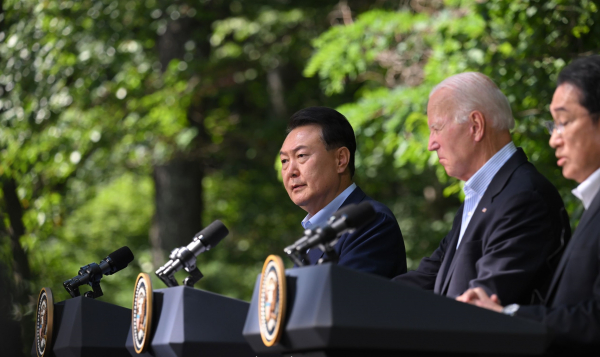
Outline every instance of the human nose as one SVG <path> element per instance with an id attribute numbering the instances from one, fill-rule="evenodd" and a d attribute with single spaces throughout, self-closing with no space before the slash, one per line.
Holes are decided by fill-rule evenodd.
<path id="1" fill-rule="evenodd" d="M 295 161 L 297 160 L 289 159 L 286 166 L 282 170 L 285 178 L 286 177 L 296 178 L 299 174 L 299 172 L 298 163 Z"/>
<path id="2" fill-rule="evenodd" d="M 439 145 L 438 143 L 432 135 L 429 136 L 428 146 L 428 150 L 431 151 L 436 151 L 439 149 Z"/>
<path id="3" fill-rule="evenodd" d="M 549 144 L 552 148 L 556 148 L 562 144 L 563 140 L 562 135 L 556 127 L 551 133 Z"/>

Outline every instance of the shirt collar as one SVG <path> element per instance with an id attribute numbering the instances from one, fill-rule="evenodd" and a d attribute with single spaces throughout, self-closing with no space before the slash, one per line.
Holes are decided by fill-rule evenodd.
<path id="1" fill-rule="evenodd" d="M 355 189 L 357 187 L 355 183 L 353 183 L 328 204 L 313 216 L 309 214 L 305 217 L 301 223 L 305 229 L 310 229 L 314 227 L 320 226 L 328 221 L 328 220 L 341 206 L 348 197 Z"/>
<path id="2" fill-rule="evenodd" d="M 466 196 L 470 193 L 476 193 L 482 197 L 490 183 L 496 174 L 500 169 L 510 158 L 517 150 L 513 142 L 512 141 L 507 144 L 486 162 L 465 184 L 463 189 Z"/>
<path id="3" fill-rule="evenodd" d="M 587 210 L 591 204 L 594 198 L 600 189 L 600 169 L 598 169 L 594 172 L 590 176 L 574 189 L 573 188 L 572 192 L 575 196 L 582 201 L 585 209 Z"/>

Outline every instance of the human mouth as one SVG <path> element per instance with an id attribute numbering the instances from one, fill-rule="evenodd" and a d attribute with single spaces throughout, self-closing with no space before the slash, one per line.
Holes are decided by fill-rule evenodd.
<path id="1" fill-rule="evenodd" d="M 293 185 L 292 186 L 292 192 L 294 192 L 303 188 L 307 185 L 303 184 L 295 184 Z"/>
<path id="2" fill-rule="evenodd" d="M 558 157 L 557 164 L 559 166 L 563 166 L 565 164 L 566 160 L 566 158 L 564 157 Z"/>

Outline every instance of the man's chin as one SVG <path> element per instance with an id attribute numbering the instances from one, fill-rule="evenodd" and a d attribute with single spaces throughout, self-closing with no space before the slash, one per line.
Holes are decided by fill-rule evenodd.
<path id="1" fill-rule="evenodd" d="M 308 201 L 303 197 L 294 197 L 293 195 L 290 197 L 293 203 L 305 210 L 306 210 L 306 206 L 308 205 Z"/>
<path id="2" fill-rule="evenodd" d="M 566 163 L 562 163 L 559 167 L 564 178 L 566 178 L 572 180 L 576 180 L 575 174 L 574 173 Z"/>
<path id="3" fill-rule="evenodd" d="M 457 170 L 455 170 L 455 167 L 447 165 L 442 165 L 444 168 L 446 174 L 450 177 L 452 177 L 460 179 L 458 176 L 460 176 Z"/>
<path id="4" fill-rule="evenodd" d="M 444 166 L 444 170 L 447 175 L 451 177 L 456 177 L 453 175 L 453 171 L 450 169 L 449 169 L 445 166 Z"/>
<path id="5" fill-rule="evenodd" d="M 575 180 L 574 177 L 571 176 L 571 174 L 568 169 L 564 166 L 561 167 L 561 172 L 564 178 L 572 180 Z"/>
<path id="6" fill-rule="evenodd" d="M 439 163 L 444 169 L 447 174 L 449 174 L 449 169 L 445 161 L 439 161 Z"/>

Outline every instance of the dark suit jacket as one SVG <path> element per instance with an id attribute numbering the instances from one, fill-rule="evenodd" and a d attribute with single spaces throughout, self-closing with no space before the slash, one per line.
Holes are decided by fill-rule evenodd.
<path id="1" fill-rule="evenodd" d="M 458 210 L 451 230 L 431 256 L 423 258 L 417 270 L 398 276 L 393 280 L 418 286 L 453 298 L 460 295 L 469 288 L 481 287 L 489 294 L 497 294 L 504 304 L 516 303 L 530 304 L 535 289 L 544 297 L 562 252 L 561 236 L 566 241 L 570 236 L 569 223 L 562 200 L 554 186 L 542 176 L 528 160 L 521 148 L 505 163 L 493 178 L 475 210 L 458 249 L 456 247 L 460 231 L 464 204 Z"/>
<path id="2" fill-rule="evenodd" d="M 521 306 L 515 315 L 543 322 L 548 327 L 554 335 L 553 343 L 549 351 L 572 356 L 587 355 L 600 356 L 600 194 L 597 194 L 590 206 L 584 213 L 576 230 L 561 260 L 553 279 L 544 305 L 528 306 Z"/>
<path id="3" fill-rule="evenodd" d="M 376 212 L 376 218 L 365 226 L 357 230 L 351 234 L 347 233 L 341 236 L 335 246 L 335 250 L 339 256 L 338 264 L 357 270 L 378 275 L 389 278 L 406 272 L 406 254 L 402 235 L 396 219 L 392 212 L 384 205 L 367 196 L 360 188 L 356 188 L 344 202 L 341 207 L 352 203 L 357 204 L 367 199 L 373 206 Z M 314 265 L 324 253 L 319 248 L 311 248 L 308 255 L 311 264 Z"/>

